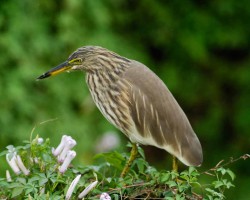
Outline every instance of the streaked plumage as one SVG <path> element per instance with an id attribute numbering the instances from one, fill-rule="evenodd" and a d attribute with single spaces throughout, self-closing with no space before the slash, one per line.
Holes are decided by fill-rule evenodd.
<path id="1" fill-rule="evenodd" d="M 64 70 L 80 70 L 86 72 L 86 81 L 93 99 L 95 103 L 107 120 L 123 132 L 132 142 L 155 146 L 164 149 L 177 158 L 186 165 L 191 166 L 199 166 L 202 162 L 203 158 L 201 145 L 186 116 L 166 86 L 159 77 L 154 74 L 151 70 L 144 65 L 136 61 L 125 58 L 104 48 L 92 46 L 88 46 L 80 48 L 74 52 L 62 66 L 67 66 Z M 45 78 L 62 68 L 60 66 L 51 70 L 39 77 L 39 79 Z"/>

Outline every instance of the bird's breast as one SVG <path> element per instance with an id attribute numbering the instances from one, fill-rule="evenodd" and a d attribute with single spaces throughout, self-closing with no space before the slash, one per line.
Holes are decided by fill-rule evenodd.
<path id="1" fill-rule="evenodd" d="M 119 80 L 115 82 L 105 82 L 105 78 L 99 77 L 95 75 L 87 74 L 86 79 L 92 98 L 98 108 L 103 115 L 109 122 L 115 126 L 125 134 L 129 137 L 133 124 L 130 112 L 129 103 L 129 98 L 127 93 L 127 89 L 128 85 Z"/>

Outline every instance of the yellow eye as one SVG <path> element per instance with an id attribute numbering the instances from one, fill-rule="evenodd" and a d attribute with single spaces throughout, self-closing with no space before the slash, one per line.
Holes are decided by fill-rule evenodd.
<path id="1" fill-rule="evenodd" d="M 80 58 L 76 58 L 71 60 L 70 59 L 69 64 L 78 65 L 82 64 L 82 59 Z"/>

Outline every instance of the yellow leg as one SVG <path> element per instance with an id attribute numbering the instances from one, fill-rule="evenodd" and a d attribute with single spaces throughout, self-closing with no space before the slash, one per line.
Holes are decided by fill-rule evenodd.
<path id="1" fill-rule="evenodd" d="M 172 166 L 173 170 L 174 171 L 178 172 L 178 163 L 176 162 L 178 162 L 175 156 L 173 156 L 173 162 Z"/>
<path id="2" fill-rule="evenodd" d="M 132 143 L 132 147 L 129 159 L 126 164 L 125 167 L 124 167 L 122 172 L 120 176 L 123 178 L 127 173 L 131 165 L 135 159 L 137 155 L 138 151 L 137 145 L 136 143 Z"/>

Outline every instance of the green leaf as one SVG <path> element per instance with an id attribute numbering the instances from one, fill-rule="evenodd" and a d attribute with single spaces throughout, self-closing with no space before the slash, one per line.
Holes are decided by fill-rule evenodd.
<path id="1" fill-rule="evenodd" d="M 141 158 L 137 159 L 136 160 L 136 164 L 138 168 L 140 173 L 143 173 L 145 168 L 145 163 L 143 159 Z"/>
<path id="2" fill-rule="evenodd" d="M 170 187 L 174 187 L 177 186 L 177 183 L 174 181 L 169 181 L 165 183 Z"/>
<path id="3" fill-rule="evenodd" d="M 205 190 L 212 194 L 213 197 L 219 197 L 219 198 L 223 199 L 224 197 L 224 195 L 220 193 L 216 192 L 216 191 L 209 188 L 205 188 Z M 214 198 L 212 198 L 214 199 L 216 198 Z"/>
<path id="4" fill-rule="evenodd" d="M 225 169 L 221 167 L 222 168 L 218 168 L 217 170 L 219 173 L 220 171 L 222 175 L 225 175 L 227 171 L 225 170 L 227 169 Z"/>
<path id="5" fill-rule="evenodd" d="M 230 182 L 229 181 L 226 185 L 227 189 L 231 188 L 232 187 L 236 187 Z"/>
<path id="6" fill-rule="evenodd" d="M 42 186 L 48 182 L 48 179 L 47 178 L 43 178 L 39 180 L 39 186 Z"/>
<path id="7" fill-rule="evenodd" d="M 236 176 L 235 175 L 230 169 L 227 169 L 226 172 L 228 173 L 232 180 L 234 180 Z"/>
<path id="8" fill-rule="evenodd" d="M 37 191 L 38 190 L 32 187 L 29 188 L 25 189 L 25 195 L 32 193 L 36 193 Z"/>
<path id="9" fill-rule="evenodd" d="M 18 182 L 14 182 L 12 183 L 7 187 L 11 189 L 11 188 L 22 187 L 23 187 L 23 184 L 22 184 Z"/>
<path id="10" fill-rule="evenodd" d="M 145 159 L 145 155 L 143 150 L 139 145 L 138 150 L 138 151 L 140 155 L 143 159 Z"/>
<path id="11" fill-rule="evenodd" d="M 4 152 L 3 150 L 0 154 L 0 157 L 5 155 L 9 152 L 6 150 Z"/>
<path id="12" fill-rule="evenodd" d="M 167 192 L 163 192 L 163 194 L 165 198 L 165 199 L 172 198 L 174 195 L 172 191 L 170 190 L 165 191 Z"/>
<path id="13" fill-rule="evenodd" d="M 28 183 L 37 182 L 40 178 L 37 176 L 33 176 L 35 177 L 32 177 L 28 179 Z"/>
<path id="14" fill-rule="evenodd" d="M 170 173 L 164 173 L 160 175 L 160 183 L 164 183 L 168 181 L 170 177 Z"/>
<path id="15" fill-rule="evenodd" d="M 215 188 L 218 188 L 224 185 L 225 184 L 221 181 L 214 181 L 213 184 Z"/>
<path id="16" fill-rule="evenodd" d="M 188 171 L 190 176 L 195 176 L 200 173 L 197 172 L 197 169 L 194 167 L 189 167 Z"/>
<path id="17" fill-rule="evenodd" d="M 212 195 L 207 194 L 206 196 L 207 196 L 209 200 L 213 200 L 213 199 Z M 205 198 L 205 200 L 206 200 L 206 199 Z"/>
<path id="18" fill-rule="evenodd" d="M 186 198 L 184 196 L 180 194 L 176 194 L 175 199 L 178 200 L 184 200 Z"/>
<path id="19" fill-rule="evenodd" d="M 163 199 L 168 200 L 175 200 L 175 198 L 173 197 L 166 197 Z"/>
<path id="20" fill-rule="evenodd" d="M 113 152 L 98 154 L 94 157 L 94 159 L 101 158 L 105 159 L 106 161 L 115 167 L 120 170 L 122 170 L 124 166 L 123 165 L 122 163 L 126 161 L 125 160 L 123 156 L 119 153 L 115 151 Z"/>
<path id="21" fill-rule="evenodd" d="M 25 178 L 17 178 L 17 181 L 25 185 L 27 181 L 26 180 Z"/>
<path id="22" fill-rule="evenodd" d="M 22 187 L 15 187 L 12 191 L 11 197 L 13 198 L 18 196 L 22 193 L 24 188 Z"/>

